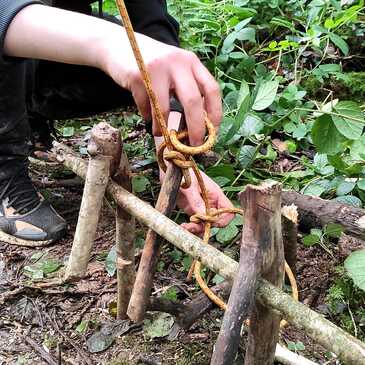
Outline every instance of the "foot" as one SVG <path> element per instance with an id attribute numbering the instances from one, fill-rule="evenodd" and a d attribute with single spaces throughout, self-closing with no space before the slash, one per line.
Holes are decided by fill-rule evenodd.
<path id="1" fill-rule="evenodd" d="M 32 183 L 28 173 L 26 163 L 9 179 L 0 183 L 0 230 L 10 235 L 24 240 L 39 241 L 48 241 L 52 242 L 62 238 L 66 230 L 66 222 L 54 209 L 36 190 Z"/>

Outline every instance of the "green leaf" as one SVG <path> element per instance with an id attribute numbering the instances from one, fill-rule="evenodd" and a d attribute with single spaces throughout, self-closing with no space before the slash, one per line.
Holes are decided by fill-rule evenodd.
<path id="1" fill-rule="evenodd" d="M 177 295 L 178 293 L 176 288 L 174 287 L 170 287 L 169 289 L 164 292 L 160 297 L 171 301 L 177 301 L 178 299 Z"/>
<path id="2" fill-rule="evenodd" d="M 357 187 L 361 190 L 365 191 L 365 179 L 362 179 L 357 182 Z"/>
<path id="3" fill-rule="evenodd" d="M 337 197 L 334 199 L 333 200 L 341 203 L 350 205 L 356 207 L 362 207 L 362 203 L 360 199 L 354 196 L 350 195 L 345 195 L 347 196 L 341 196 Z"/>
<path id="4" fill-rule="evenodd" d="M 238 156 L 237 156 L 242 168 L 246 168 L 254 161 L 256 153 L 256 148 L 253 146 L 245 145 L 241 147 L 241 148 L 239 151 Z"/>
<path id="5" fill-rule="evenodd" d="M 257 94 L 252 107 L 253 110 L 259 111 L 263 110 L 267 108 L 272 104 L 275 99 L 277 92 L 279 84 L 277 81 L 266 81 L 262 82 L 258 89 Z"/>
<path id="6" fill-rule="evenodd" d="M 216 236 L 217 241 L 223 244 L 227 244 L 229 243 L 236 237 L 239 232 L 239 231 L 235 224 L 231 222 L 225 227 L 220 229 L 219 230 Z"/>
<path id="7" fill-rule="evenodd" d="M 343 232 L 343 228 L 342 226 L 338 224 L 330 223 L 325 226 L 324 233 L 328 236 L 334 238 L 339 238 Z"/>
<path id="8" fill-rule="evenodd" d="M 334 33 L 329 33 L 329 37 L 332 42 L 341 50 L 344 55 L 348 55 L 349 51 L 349 47 L 345 40 L 341 37 Z"/>
<path id="9" fill-rule="evenodd" d="M 151 339 L 156 338 L 164 337 L 169 334 L 174 323 L 174 318 L 170 314 L 159 312 L 154 312 L 152 319 L 147 319 L 144 321 L 143 330 L 146 337 Z"/>
<path id="10" fill-rule="evenodd" d="M 179 250 L 175 249 L 169 253 L 170 258 L 176 263 L 180 261 L 182 257 L 182 252 Z"/>
<path id="11" fill-rule="evenodd" d="M 261 131 L 264 127 L 264 123 L 261 118 L 253 114 L 249 113 L 246 117 L 241 127 L 238 132 L 241 136 L 248 137 L 252 136 L 261 132 Z"/>
<path id="12" fill-rule="evenodd" d="M 331 117 L 328 115 L 323 115 L 316 119 L 311 131 L 313 143 L 317 148 L 319 153 L 324 153 L 332 155 L 336 154 L 342 150 L 342 146 L 343 138 L 336 128 L 333 122 Z"/>
<path id="13" fill-rule="evenodd" d="M 65 137 L 72 137 L 75 133 L 75 128 L 71 126 L 72 127 L 66 127 L 62 128 L 62 136 Z"/>
<path id="14" fill-rule="evenodd" d="M 140 193 L 146 191 L 147 187 L 150 185 L 150 181 L 146 177 L 142 175 L 137 175 L 139 176 L 134 176 L 132 179 L 132 183 L 133 191 L 136 193 Z"/>
<path id="15" fill-rule="evenodd" d="M 334 111 L 342 116 L 332 116 L 333 121 L 338 131 L 344 136 L 349 139 L 353 140 L 357 140 L 362 134 L 365 123 L 362 112 L 358 104 L 354 102 L 350 101 L 341 101 L 334 107 Z M 354 121 L 352 118 L 358 119 Z"/>
<path id="16" fill-rule="evenodd" d="M 336 193 L 337 196 L 343 196 L 349 194 L 355 187 L 356 186 L 356 182 L 344 181 L 337 186 Z"/>
<path id="17" fill-rule="evenodd" d="M 188 272 L 192 264 L 193 260 L 191 256 L 185 255 L 183 259 L 183 267 L 185 272 Z"/>
<path id="18" fill-rule="evenodd" d="M 229 183 L 230 183 L 231 180 L 229 178 L 222 176 L 216 176 L 218 177 L 214 177 L 213 179 L 220 187 L 224 187 L 225 186 Z"/>
<path id="19" fill-rule="evenodd" d="M 364 291 L 365 291 L 365 249 L 359 250 L 354 252 L 345 260 L 344 265 L 348 275 L 354 282 L 354 284 Z"/>
<path id="20" fill-rule="evenodd" d="M 317 196 L 319 197 L 320 196 L 326 191 L 326 188 L 321 184 L 314 182 L 305 187 L 305 189 L 301 192 L 306 195 Z"/>
<path id="21" fill-rule="evenodd" d="M 76 331 L 79 333 L 85 333 L 88 328 L 89 322 L 90 321 L 81 321 L 76 328 Z"/>
<path id="22" fill-rule="evenodd" d="M 353 142 L 352 143 L 350 146 L 350 155 L 352 159 L 363 162 L 362 161 L 365 159 L 365 135 L 363 135 L 357 140 Z"/>
<path id="23" fill-rule="evenodd" d="M 116 271 L 116 264 L 117 256 L 116 249 L 116 245 L 114 245 L 110 250 L 106 258 L 105 263 L 105 267 L 107 272 L 110 277 L 114 276 Z"/>
<path id="24" fill-rule="evenodd" d="M 212 178 L 220 176 L 223 176 L 230 179 L 232 181 L 235 179 L 236 173 L 234 166 L 227 164 L 220 164 L 216 166 L 209 167 L 206 172 L 208 176 L 212 177 Z"/>
<path id="25" fill-rule="evenodd" d="M 240 88 L 238 95 L 237 101 L 237 105 L 238 109 L 240 109 L 242 104 L 246 98 L 250 96 L 250 91 L 248 83 L 244 80 L 242 80 Z"/>
<path id="26" fill-rule="evenodd" d="M 223 282 L 224 280 L 225 282 L 225 278 L 217 274 L 213 277 L 212 282 L 216 285 L 217 285 Z"/>
<path id="27" fill-rule="evenodd" d="M 310 235 L 306 235 L 302 240 L 303 244 L 308 247 L 312 246 L 320 242 L 320 237 L 317 236 L 319 235 L 311 234 Z"/>

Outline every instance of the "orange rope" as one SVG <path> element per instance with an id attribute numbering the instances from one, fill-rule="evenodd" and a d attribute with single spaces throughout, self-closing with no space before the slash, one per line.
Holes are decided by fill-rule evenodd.
<path id="1" fill-rule="evenodd" d="M 217 216 L 224 213 L 235 213 L 242 214 L 242 209 L 232 208 L 213 210 L 210 206 L 208 197 L 208 193 L 199 169 L 192 156 L 209 151 L 213 147 L 216 137 L 216 132 L 212 123 L 206 115 L 204 120 L 208 131 L 207 139 L 203 145 L 196 147 L 187 146 L 180 141 L 188 137 L 187 130 L 179 133 L 174 130 L 169 131 L 162 113 L 157 97 L 152 88 L 152 83 L 137 42 L 124 0 L 116 0 L 123 23 L 146 89 L 155 117 L 157 123 L 162 133 L 164 140 L 157 153 L 159 165 L 162 170 L 166 172 L 166 166 L 164 159 L 169 160 L 182 169 L 184 180 L 182 187 L 186 188 L 190 186 L 191 180 L 189 169 L 193 170 L 199 185 L 205 206 L 205 214 L 196 214 L 192 216 L 190 220 L 197 223 L 204 222 L 204 235 L 203 239 L 204 243 L 208 244 L 210 236 L 211 225 L 217 220 Z M 216 304 L 222 309 L 226 309 L 226 304 L 217 296 L 211 291 L 201 276 L 201 263 L 198 261 L 194 261 L 189 273 L 194 271 L 195 277 L 200 286 L 206 295 Z M 294 298 L 298 299 L 298 293 L 294 277 L 287 263 L 285 269 L 292 285 Z M 167 147 L 168 151 L 164 151 Z"/>

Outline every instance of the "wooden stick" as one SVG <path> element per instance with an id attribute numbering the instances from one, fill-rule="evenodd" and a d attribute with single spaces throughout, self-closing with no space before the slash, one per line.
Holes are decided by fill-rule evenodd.
<path id="1" fill-rule="evenodd" d="M 261 276 L 277 287 L 282 288 L 284 277 L 284 253 L 281 226 L 281 185 L 275 182 L 269 182 L 257 187 L 249 185 L 241 195 L 241 204 L 246 207 L 245 212 L 245 225 L 248 225 L 247 230 L 248 239 L 252 238 L 259 242 L 260 249 L 262 256 L 262 261 Z M 279 338 L 280 320 L 280 316 L 269 308 L 256 301 L 250 320 L 248 342 L 245 359 L 245 365 L 272 365 L 274 361 L 276 345 Z"/>
<path id="2" fill-rule="evenodd" d="M 294 204 L 298 207 L 300 219 L 299 226 L 300 229 L 305 232 L 309 230 L 310 228 L 323 226 L 329 223 L 335 223 L 341 225 L 343 228 L 345 233 L 361 239 L 365 239 L 365 210 L 348 205 L 333 201 L 324 200 L 320 198 L 306 195 L 303 195 L 293 191 L 284 191 L 282 195 L 283 204 L 288 205 Z"/>
<path id="3" fill-rule="evenodd" d="M 92 246 L 96 231 L 103 199 L 109 178 L 114 172 L 119 164 L 121 151 L 120 135 L 118 130 L 103 122 L 102 122 L 93 127 L 88 145 L 88 150 L 90 158 L 78 220 L 73 244 L 69 260 L 64 279 L 68 281 L 73 281 L 78 280 L 84 276 L 86 272 Z"/>
<path id="4" fill-rule="evenodd" d="M 264 279 L 260 279 L 257 286 L 256 297 L 263 305 L 279 312 L 294 326 L 305 331 L 307 335 L 319 343 L 326 349 L 336 354 L 340 360 L 350 365 L 365 365 L 365 344 L 344 331 L 317 313 L 301 303 L 297 302 L 288 295 Z M 194 258 L 202 262 L 202 264 L 232 282 L 238 269 L 238 263 L 215 248 L 206 244 L 200 239 L 170 220 L 148 204 L 144 202 L 115 183 L 111 180 L 107 187 L 108 193 L 113 197 L 117 204 L 177 247 Z M 58 155 L 58 159 L 79 176 L 85 179 L 87 168 L 87 162 L 71 153 L 67 147 L 58 143 L 54 143 L 54 150 Z"/>
<path id="5" fill-rule="evenodd" d="M 284 262 L 283 245 L 281 235 L 281 203 L 280 199 L 281 187 L 279 183 L 269 182 L 256 186 L 248 185 L 241 194 L 241 204 L 245 210 L 244 225 L 241 246 L 239 268 L 235 278 L 220 331 L 211 362 L 212 365 L 229 365 L 233 363 L 239 346 L 241 329 L 244 319 L 250 316 L 254 302 L 257 279 L 261 273 L 277 286 L 282 284 L 284 269 Z M 249 343 L 246 353 L 245 364 L 273 364 L 275 349 L 278 337 L 280 319 L 257 302 L 254 314 L 251 317 L 251 323 L 249 335 Z"/>
<path id="6" fill-rule="evenodd" d="M 291 206 L 286 206 L 282 207 L 282 224 L 283 238 L 285 259 L 292 271 L 295 277 L 296 275 L 297 252 L 298 230 L 298 216 L 297 207 L 293 205 Z"/>
<path id="7" fill-rule="evenodd" d="M 144 319 L 150 296 L 155 272 L 160 254 L 160 247 L 161 245 L 155 230 L 149 229 L 146 236 L 144 248 L 142 253 L 136 278 L 129 304 L 127 312 L 129 318 L 136 323 L 140 322 Z M 181 169 L 172 163 L 169 163 L 167 169 L 155 208 L 164 215 L 169 217 L 176 204 L 177 195 L 180 188 L 182 177 Z M 180 122 L 177 129 L 181 130 L 184 122 Z"/>
<path id="8" fill-rule="evenodd" d="M 70 256 L 64 277 L 65 281 L 75 281 L 80 279 L 85 276 L 93 242 L 96 232 L 99 216 L 106 187 L 108 182 L 109 174 L 110 158 L 103 156 L 95 156 L 90 158 L 87 173 L 79 215 L 72 248 Z"/>
<path id="9" fill-rule="evenodd" d="M 127 319 L 127 310 L 132 292 L 133 287 L 135 280 L 135 249 L 134 245 L 135 239 L 135 218 L 117 205 L 116 212 L 116 238 L 117 260 L 117 275 L 118 283 L 117 306 L 117 319 Z M 129 163 L 127 157 L 123 151 L 117 174 L 112 178 L 120 185 L 130 192 L 132 189 L 131 184 Z"/>

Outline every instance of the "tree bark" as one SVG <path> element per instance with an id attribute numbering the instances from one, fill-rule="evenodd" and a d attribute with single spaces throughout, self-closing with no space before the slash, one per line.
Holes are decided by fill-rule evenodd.
<path id="1" fill-rule="evenodd" d="M 283 204 L 288 205 L 294 204 L 298 207 L 300 219 L 299 227 L 303 232 L 307 232 L 311 228 L 324 226 L 329 223 L 333 223 L 341 225 L 343 228 L 345 233 L 361 239 L 365 239 L 365 210 L 337 202 L 324 200 L 320 198 L 306 195 L 303 195 L 293 191 L 284 191 L 282 195 Z"/>
<path id="2" fill-rule="evenodd" d="M 260 279 L 257 286 L 256 297 L 264 306 L 277 311 L 294 326 L 304 331 L 307 335 L 320 344 L 326 349 L 336 354 L 340 360 L 349 365 L 365 365 L 365 344 L 344 331 L 329 321 L 322 315 L 317 313 L 306 306 L 296 301 L 282 291 L 264 279 Z M 185 230 L 152 207 L 110 180 L 107 189 L 108 193 L 113 197 L 117 204 L 177 247 L 194 258 L 200 261 L 207 267 L 232 282 L 238 269 L 238 263 L 210 245 L 204 244 L 202 240 Z M 87 162 L 71 153 L 67 147 L 56 142 L 54 150 L 58 155 L 57 159 L 78 175 L 85 179 L 87 168 Z"/>

